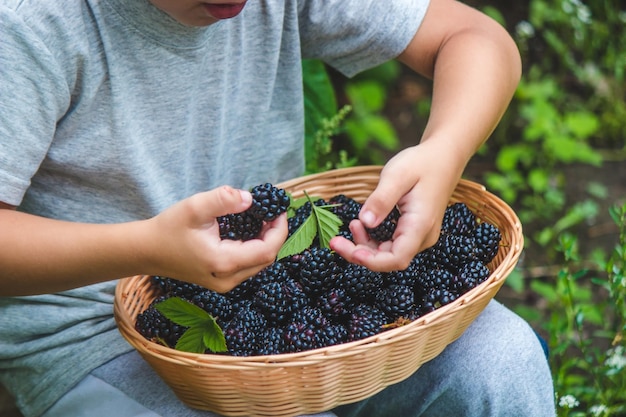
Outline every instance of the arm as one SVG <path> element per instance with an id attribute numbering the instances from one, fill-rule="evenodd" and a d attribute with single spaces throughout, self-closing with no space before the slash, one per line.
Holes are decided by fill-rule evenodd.
<path id="1" fill-rule="evenodd" d="M 229 290 L 273 261 L 287 234 L 285 215 L 268 225 L 261 238 L 245 242 L 221 240 L 215 218 L 221 215 L 242 211 L 249 207 L 252 201 L 250 194 L 227 187 L 221 187 L 204 193 L 200 193 L 178 203 L 151 219 L 117 224 L 95 224 L 75 223 L 48 219 L 16 211 L 12 206 L 0 202 L 0 268 L 0 296 L 33 294 L 54 292 L 137 274 L 165 275 L 189 281 L 223 292 Z M 239 256 L 244 251 L 247 257 Z"/>
<path id="2" fill-rule="evenodd" d="M 469 160 L 494 129 L 505 110 L 515 90 L 521 74 L 521 65 L 519 53 L 513 40 L 500 25 L 476 10 L 452 0 L 433 0 L 419 30 L 404 52 L 399 56 L 399 60 L 417 72 L 434 80 L 431 113 L 419 145 L 405 149 L 392 158 L 384 167 L 378 187 L 365 202 L 359 220 L 351 224 L 357 245 L 342 238 L 336 238 L 331 242 L 332 248 L 348 260 L 365 265 L 374 270 L 386 271 L 405 268 L 416 253 L 436 243 L 445 207 Z M 394 240 L 379 244 L 368 239 L 363 226 L 376 226 L 391 210 L 397 203 L 402 214 Z"/>

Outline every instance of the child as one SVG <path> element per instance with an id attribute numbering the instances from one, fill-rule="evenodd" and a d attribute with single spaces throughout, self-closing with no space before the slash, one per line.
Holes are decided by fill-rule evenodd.
<path id="1" fill-rule="evenodd" d="M 519 56 L 512 40 L 501 27 L 475 10 L 451 0 L 329 0 L 325 1 L 239 0 L 70 0 L 64 1 L 2 0 L 0 33 L 0 248 L 1 281 L 0 316 L 0 381 L 13 393 L 24 416 L 213 416 L 184 406 L 120 336 L 111 313 L 116 278 L 140 274 L 165 275 L 226 292 L 273 261 L 288 232 L 284 215 L 267 226 L 259 239 L 246 242 L 220 241 L 215 217 L 245 210 L 251 202 L 248 186 L 300 176 L 303 170 L 303 105 L 300 62 L 303 57 L 321 59 L 350 76 L 394 57 L 434 81 L 432 109 L 428 124 L 415 146 L 403 150 L 386 164 L 379 184 L 352 225 L 356 243 L 335 237 L 331 247 L 346 259 L 382 272 L 404 268 L 416 253 L 436 242 L 445 206 L 468 160 L 491 132 L 507 106 L 520 76 Z M 549 370 L 536 337 L 520 318 L 493 301 L 460 339 L 406 380 L 365 401 L 332 410 L 336 415 L 383 416 L 451 415 L 554 416 L 552 385 Z M 363 228 L 377 224 L 396 203 L 403 214 L 393 241 L 378 245 L 367 240 Z"/>

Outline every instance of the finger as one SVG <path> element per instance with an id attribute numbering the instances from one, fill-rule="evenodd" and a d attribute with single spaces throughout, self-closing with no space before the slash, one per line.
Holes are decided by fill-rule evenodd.
<path id="1" fill-rule="evenodd" d="M 276 256 L 286 239 L 288 232 L 286 214 L 283 214 L 273 221 L 264 225 L 259 237 L 247 241 L 225 240 L 220 240 L 216 242 L 216 246 L 213 250 L 214 253 L 219 253 L 219 259 L 214 260 L 212 270 L 219 277 L 240 275 L 240 271 L 244 271 L 259 270 L 275 261 Z"/>
<path id="2" fill-rule="evenodd" d="M 380 243 L 364 237 L 354 237 L 354 243 L 344 238 L 334 238 L 330 243 L 332 249 L 349 262 L 363 265 L 372 270 L 386 272 L 405 269 L 418 252 L 425 249 L 435 243 L 438 236 L 438 229 L 433 229 L 431 222 L 423 220 L 416 214 L 409 212 L 399 220 L 397 229 L 393 240 Z M 350 224 L 353 234 L 362 228 L 360 224 Z"/>
<path id="3" fill-rule="evenodd" d="M 397 249 L 401 247 L 394 245 L 395 242 L 383 242 L 378 248 L 373 248 L 368 246 L 356 245 L 348 255 L 352 263 L 360 264 L 371 270 L 379 272 L 388 272 L 406 269 L 409 265 L 414 256 L 407 253 L 400 253 Z"/>
<path id="4" fill-rule="evenodd" d="M 364 224 L 358 219 L 352 221 L 349 226 L 351 231 L 353 240 L 356 244 L 365 245 L 369 246 L 374 247 L 378 246 L 378 242 L 372 239 L 366 229 Z"/>
<path id="5" fill-rule="evenodd" d="M 252 195 L 248 191 L 236 189 L 229 186 L 222 186 L 212 190 L 196 194 L 188 199 L 190 209 L 198 222 L 204 223 L 214 218 L 228 214 L 241 212 L 249 208 L 252 202 Z"/>
<path id="6" fill-rule="evenodd" d="M 382 172 L 377 186 L 363 204 L 359 217 L 365 227 L 372 228 L 380 224 L 393 209 L 401 198 L 415 185 L 417 181 L 405 173 L 400 175 L 396 174 L 398 167 L 387 165 Z"/>
<path id="7" fill-rule="evenodd" d="M 275 248 L 280 249 L 280 248 L 287 238 L 288 232 L 289 232 L 288 227 L 287 214 L 283 213 L 278 217 L 274 220 L 265 224 L 262 229 L 259 238 L 265 242 L 269 245 Z"/>

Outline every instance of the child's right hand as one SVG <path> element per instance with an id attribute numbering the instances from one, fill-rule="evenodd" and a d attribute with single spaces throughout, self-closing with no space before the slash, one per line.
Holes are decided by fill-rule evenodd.
<path id="1" fill-rule="evenodd" d="M 288 228 L 285 214 L 265 225 L 259 238 L 247 241 L 221 240 L 217 217 L 246 210 L 251 204 L 252 198 L 249 192 L 232 188 L 226 185 L 212 190 L 196 194 L 174 205 L 147 221 L 151 230 L 149 234 L 150 238 L 146 248 L 149 252 L 149 257 L 154 263 L 150 268 L 153 275 L 163 275 L 198 284 L 219 292 L 226 292 L 275 261 L 276 255 L 287 238 Z"/>

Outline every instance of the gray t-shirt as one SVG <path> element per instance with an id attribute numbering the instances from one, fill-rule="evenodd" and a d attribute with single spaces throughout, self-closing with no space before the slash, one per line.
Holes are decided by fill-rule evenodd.
<path id="1" fill-rule="evenodd" d="M 320 58 L 349 76 L 399 55 L 414 35 L 425 13 L 428 0 L 255 0 L 248 3 L 240 16 L 201 29 L 182 26 L 145 0 L 0 0 L 0 200 L 41 216 L 83 222 L 113 223 L 148 218 L 189 195 L 225 184 L 243 188 L 264 182 L 276 182 L 300 175 L 303 170 L 303 110 L 301 58 Z M 25 416 L 39 416 L 43 411 L 94 368 L 131 348 L 117 331 L 112 312 L 114 281 L 55 294 L 0 299 L 0 380 L 14 394 Z"/>

